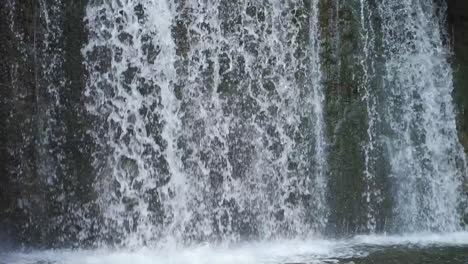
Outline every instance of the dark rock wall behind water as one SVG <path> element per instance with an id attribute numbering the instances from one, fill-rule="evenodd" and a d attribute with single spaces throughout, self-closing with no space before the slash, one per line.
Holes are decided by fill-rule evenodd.
<path id="1" fill-rule="evenodd" d="M 87 132 L 96 122 L 86 112 L 84 92 L 87 77 L 84 67 L 81 49 L 88 40 L 83 19 L 87 0 L 67 1 L 4 0 L 0 5 L 0 134 L 0 231 L 0 235 L 28 244 L 47 246 L 73 246 L 98 240 L 99 227 L 98 208 L 94 203 L 96 197 L 94 185 L 96 172 L 92 165 L 93 142 Z M 332 234 L 343 235 L 369 231 L 367 209 L 363 210 L 361 205 L 366 203 L 363 193 L 369 184 L 363 176 L 365 166 L 362 145 L 366 138 L 366 121 L 368 117 L 361 99 L 361 79 L 357 78 L 363 70 L 356 59 L 356 51 L 364 49 L 359 40 L 359 0 L 322 0 L 320 4 L 321 12 L 320 24 L 322 29 L 322 57 L 326 102 L 326 115 L 327 133 L 330 137 L 329 158 L 329 197 L 330 211 L 328 228 Z M 458 126 L 462 143 L 468 148 L 468 4 L 461 0 L 448 0 L 448 25 L 454 49 L 453 63 L 455 72 L 455 98 L 458 108 Z M 385 198 L 379 204 L 366 207 L 376 210 L 375 227 L 377 231 L 384 229 L 384 223 L 389 217 L 390 200 Z M 375 166 L 377 175 L 372 187 L 387 192 L 385 173 L 385 163 L 377 160 Z M 174 32 L 184 31 L 183 26 L 176 22 Z M 180 52 L 184 52 L 184 45 L 179 45 Z"/>
<path id="2" fill-rule="evenodd" d="M 0 49 L 2 58 L 0 75 L 1 93 L 1 159 L 0 224 L 10 237 L 28 243 L 41 243 L 45 241 L 52 244 L 75 240 L 76 236 L 84 227 L 81 219 L 91 209 L 89 203 L 93 198 L 93 173 L 90 166 L 92 145 L 89 141 L 86 131 L 91 123 L 86 117 L 83 96 L 86 76 L 82 62 L 81 48 L 87 37 L 84 29 L 83 20 L 86 1 L 75 1 L 59 5 L 56 1 L 32 1 L 3 1 L 0 6 L 2 39 Z"/>
<path id="3" fill-rule="evenodd" d="M 330 168 L 329 199 L 331 210 L 329 222 L 329 227 L 332 233 L 339 234 L 351 234 L 370 231 L 370 229 L 382 230 L 384 222 L 388 216 L 388 201 L 384 199 L 376 212 L 372 212 L 374 205 L 368 204 L 366 196 L 362 194 L 376 182 L 383 190 L 388 185 L 383 177 L 372 182 L 367 180 L 363 175 L 365 168 L 365 155 L 363 148 L 367 139 L 367 115 L 366 106 L 362 99 L 363 92 L 361 87 L 365 81 L 363 77 L 363 69 L 360 61 L 364 47 L 361 41 L 359 1 L 321 1 L 322 14 L 321 18 L 323 49 L 324 80 L 326 89 L 326 116 L 328 128 L 327 133 L 330 137 L 329 164 Z M 375 221 L 375 226 L 369 226 L 368 214 L 374 214 L 379 216 Z M 377 8 L 371 0 L 372 8 Z M 382 171 L 386 168 L 378 164 Z M 375 21 L 375 16 L 368 21 Z M 376 171 L 377 177 L 382 174 Z"/>
<path id="4" fill-rule="evenodd" d="M 455 76 L 455 100 L 458 105 L 459 113 L 459 119 L 458 123 L 460 131 L 461 140 L 467 150 L 468 148 L 468 2 L 464 1 L 448 0 L 448 13 L 449 31 L 451 34 L 451 39 L 454 51 L 454 59 L 453 57 Z"/>
<path id="5" fill-rule="evenodd" d="M 465 148 L 465 153 L 468 153 L 468 2 L 464 1 L 448 0 L 448 24 L 453 48 L 454 86 L 454 97 L 457 105 L 458 115 L 457 125 L 458 127 L 460 140 Z M 468 197 L 468 178 L 465 178 L 463 189 L 466 197 Z M 468 214 L 465 214 L 465 222 L 468 222 Z"/>

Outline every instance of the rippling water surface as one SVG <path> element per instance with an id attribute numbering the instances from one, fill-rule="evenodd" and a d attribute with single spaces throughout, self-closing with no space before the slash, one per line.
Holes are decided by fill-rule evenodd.
<path id="1" fill-rule="evenodd" d="M 443 235 L 433 234 L 422 234 L 403 236 L 359 236 L 346 240 L 313 240 L 303 241 L 295 240 L 248 243 L 239 245 L 219 246 L 204 244 L 189 248 L 164 248 L 154 249 L 144 248 L 136 250 L 68 250 L 7 253 L 0 255 L 0 264 L 121 264 L 125 263 L 140 264 L 251 264 L 302 263 L 350 263 L 407 264 L 438 264 L 442 263 L 459 264 L 468 264 L 468 233 L 452 233 Z"/>

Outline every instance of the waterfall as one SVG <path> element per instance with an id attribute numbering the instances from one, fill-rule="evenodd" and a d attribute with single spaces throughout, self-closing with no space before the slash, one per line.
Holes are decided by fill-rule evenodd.
<path id="1" fill-rule="evenodd" d="M 311 63 L 309 86 L 312 86 L 312 99 L 313 111 L 309 114 L 315 119 L 314 126 L 314 139 L 315 145 L 314 154 L 314 159 L 315 169 L 313 170 L 315 181 L 311 192 L 316 205 L 313 209 L 318 213 L 314 216 L 318 218 L 319 230 L 323 230 L 326 225 L 328 212 L 326 201 L 327 179 L 327 154 L 326 125 L 324 119 L 325 96 L 324 92 L 320 53 L 321 55 L 320 29 L 319 18 L 320 20 L 319 0 L 315 0 L 311 2 L 310 19 L 310 41 L 309 45 L 311 49 L 310 53 Z"/>
<path id="2" fill-rule="evenodd" d="M 386 98 L 382 101 L 384 112 L 380 113 L 387 130 L 382 139 L 387 148 L 391 170 L 389 177 L 393 184 L 395 205 L 394 210 L 395 219 L 394 228 L 401 232 L 428 231 L 426 230 L 448 232 L 460 229 L 460 212 L 458 207 L 461 197 L 461 185 L 466 167 L 463 149 L 458 140 L 454 109 L 451 95 L 453 87 L 451 67 L 448 62 L 448 48 L 443 44 L 442 29 L 433 2 L 405 0 L 397 2 L 382 0 L 378 7 L 383 23 L 385 70 L 383 89 Z"/>
<path id="3" fill-rule="evenodd" d="M 70 2 L 59 0 L 8 0 L 0 9 L 0 35 L 6 37 L 0 44 L 0 88 L 0 150 L 0 199 L 0 229 L 6 229 L 22 243 L 51 247 L 118 246 L 132 248 L 166 245 L 192 245 L 203 242 L 233 244 L 246 241 L 311 238 L 362 234 L 432 232 L 448 233 L 466 230 L 468 204 L 466 197 L 467 164 L 462 139 L 466 132 L 456 121 L 466 113 L 458 112 L 451 93 L 456 87 L 445 17 L 447 12 L 444 1 L 402 0 L 318 0 L 302 1 L 264 0 L 79 0 Z"/>
<path id="4" fill-rule="evenodd" d="M 129 245 L 147 243 L 161 237 L 178 241 L 196 241 L 208 239 L 236 240 L 247 237 L 270 238 L 278 235 L 293 236 L 320 231 L 326 223 L 325 189 L 326 157 L 323 114 L 324 99 L 321 82 L 319 49 L 318 1 L 314 1 L 312 7 L 273 1 L 264 4 L 249 2 L 244 3 L 187 1 L 183 3 L 159 1 L 113 1 L 99 4 L 90 3 L 87 8 L 87 18 L 90 35 L 89 42 L 83 50 L 89 75 L 86 93 L 89 112 L 97 119 L 93 133 L 100 150 L 95 154 L 95 168 L 99 171 L 97 181 L 99 197 L 109 237 L 116 233 Z"/>
<path id="5" fill-rule="evenodd" d="M 99 169 L 98 180 L 101 204 L 109 234 L 118 233 L 128 242 L 140 244 L 163 232 L 160 225 L 164 222 L 162 214 L 166 208 L 160 205 L 170 198 L 170 188 L 161 191 L 169 181 L 175 182 L 175 188 L 184 183 L 180 178 L 180 165 L 177 148 L 177 139 L 180 128 L 180 120 L 178 116 L 178 103 L 173 93 L 175 78 L 175 45 L 171 36 L 172 9 L 163 1 L 110 1 L 98 4 L 90 3 L 87 8 L 87 16 L 90 33 L 90 41 L 84 49 L 89 76 L 86 93 L 88 99 L 88 109 L 97 119 L 98 126 L 94 133 L 95 139 L 100 147 L 100 152 L 95 155 L 95 167 Z"/>

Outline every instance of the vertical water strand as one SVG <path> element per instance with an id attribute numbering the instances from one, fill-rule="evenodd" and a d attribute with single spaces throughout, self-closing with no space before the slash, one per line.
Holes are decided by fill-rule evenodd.
<path id="1" fill-rule="evenodd" d="M 432 2 L 407 0 L 396 3 L 392 1 L 382 1 L 379 6 L 379 12 L 385 22 L 383 28 L 386 62 L 386 73 L 384 87 L 387 94 L 386 111 L 383 117 L 390 130 L 386 143 L 388 147 L 396 206 L 394 212 L 395 217 L 394 228 L 398 231 L 437 231 L 448 232 L 460 229 L 460 214 L 458 208 L 460 201 L 461 180 L 465 169 L 465 159 L 457 134 L 454 111 L 451 94 L 453 88 L 452 79 L 452 71 L 447 61 L 447 51 L 442 42 L 440 26 Z"/>
<path id="2" fill-rule="evenodd" d="M 405 41 L 398 34 L 402 36 L 406 33 L 403 28 L 407 22 L 404 18 L 406 12 L 405 1 L 391 5 L 387 1 L 382 3 L 379 10 L 383 21 L 388 21 L 383 26 L 383 33 L 384 43 L 386 50 L 386 82 L 384 87 L 389 93 L 388 108 L 384 116 L 392 132 L 387 141 L 387 145 L 389 149 L 391 172 L 396 186 L 394 191 L 395 199 L 398 203 L 394 209 L 396 217 L 395 222 L 399 224 L 403 223 L 411 226 L 408 231 L 415 226 L 417 219 L 411 216 L 412 211 L 417 209 L 417 190 L 414 189 L 415 185 L 415 179 L 421 175 L 419 161 L 415 160 L 415 154 L 412 146 L 411 131 L 411 122 L 413 100 L 410 99 L 410 89 L 404 87 L 404 80 L 400 80 L 399 71 L 407 71 L 410 66 L 405 69 L 400 61 L 404 62 L 403 56 L 397 57 L 399 48 L 403 52 L 404 50 L 396 45 L 400 42 Z M 407 176 L 400 179 L 396 176 L 408 174 Z M 395 12 L 395 19 L 390 12 Z M 400 195 L 400 193 L 406 193 L 406 195 Z M 400 33 L 393 31 L 401 30 Z M 403 87 L 398 89 L 401 84 Z"/>
<path id="3" fill-rule="evenodd" d="M 65 151 L 65 143 L 66 127 L 62 114 L 64 107 L 63 92 L 68 84 L 66 79 L 64 66 L 65 62 L 63 50 L 64 40 L 63 28 L 64 22 L 64 4 L 61 0 L 53 1 L 42 0 L 37 2 L 38 12 L 38 17 L 36 49 L 37 57 L 36 66 L 38 70 L 36 81 L 37 96 L 36 100 L 38 129 L 37 141 L 38 163 L 35 167 L 43 185 L 47 204 L 44 208 L 53 217 L 49 218 L 50 224 L 49 231 L 58 230 L 62 233 L 69 231 L 69 236 L 76 236 L 79 231 L 71 227 L 78 218 L 74 213 L 79 214 L 78 208 L 73 209 L 73 191 L 66 194 L 62 193 L 68 188 L 67 181 L 72 181 L 67 174 Z M 64 236 L 59 236 L 55 238 L 62 242 L 67 238 Z M 66 220 L 60 215 L 68 212 L 69 216 Z M 50 212 L 61 212 L 56 215 Z"/>
<path id="4" fill-rule="evenodd" d="M 126 0 L 89 4 L 87 10 L 88 29 L 90 33 L 89 42 L 83 51 L 89 73 L 86 93 L 88 98 L 88 111 L 95 116 L 97 125 L 93 133 L 100 148 L 95 157 L 95 166 L 99 176 L 97 181 L 104 218 L 104 233 L 116 242 L 132 245 L 139 245 L 147 243 L 159 237 L 168 214 L 167 210 L 174 210 L 171 206 L 167 207 L 175 192 L 181 193 L 178 187 L 184 185 L 180 175 L 180 166 L 175 147 L 179 126 L 177 114 L 177 103 L 172 94 L 172 82 L 175 76 L 173 64 L 174 45 L 171 36 L 172 14 L 165 1 Z M 165 188 L 170 181 L 171 187 Z"/>
<path id="5" fill-rule="evenodd" d="M 161 89 L 161 118 L 163 125 L 161 136 L 165 144 L 165 149 L 163 153 L 167 166 L 167 171 L 170 176 L 169 182 L 164 188 L 160 196 L 160 201 L 165 214 L 163 224 L 163 233 L 173 235 L 174 226 L 181 230 L 179 223 L 185 220 L 189 205 L 188 195 L 191 182 L 188 182 L 181 159 L 181 150 L 178 145 L 182 132 L 182 123 L 180 117 L 180 102 L 176 97 L 175 93 L 176 71 L 174 64 L 176 60 L 176 48 L 173 37 L 172 30 L 175 12 L 173 3 L 166 1 L 150 1 L 153 5 L 149 12 L 148 18 L 153 26 L 158 26 L 158 39 L 155 45 L 159 48 L 159 52 L 154 68 L 157 73 L 157 84 Z"/>
<path id="6" fill-rule="evenodd" d="M 360 15 L 361 25 L 360 34 L 363 44 L 363 54 L 360 62 L 363 72 L 360 88 L 362 95 L 362 100 L 366 103 L 367 117 L 367 142 L 364 147 L 364 176 L 366 180 L 365 190 L 363 194 L 367 205 L 367 229 L 371 232 L 375 231 L 377 223 L 376 217 L 378 204 L 378 200 L 380 196 L 379 191 L 376 186 L 375 156 L 376 124 L 378 117 L 375 98 L 372 94 L 372 85 L 371 80 L 375 75 L 374 61 L 375 57 L 373 53 L 375 33 L 372 24 L 372 11 L 367 0 L 360 0 Z"/>
<path id="7" fill-rule="evenodd" d="M 38 118 L 40 121 L 38 149 L 40 153 L 40 159 L 44 159 L 38 165 L 38 171 L 41 176 L 45 177 L 44 181 L 51 188 L 61 188 L 57 178 L 57 168 L 63 165 L 63 156 L 57 148 L 62 140 L 56 137 L 63 133 L 56 131 L 62 129 L 59 124 L 58 115 L 60 104 L 59 90 L 65 85 L 65 82 L 62 70 L 63 68 L 63 59 L 60 53 L 60 41 L 63 33 L 61 28 L 62 14 L 60 11 L 62 7 L 62 1 L 57 1 L 54 6 L 48 6 L 45 0 L 39 1 L 39 22 L 43 24 L 42 39 L 41 44 L 37 47 L 38 51 L 38 60 L 41 76 L 38 77 L 37 84 L 39 91 L 40 99 L 37 103 L 39 108 Z"/>
<path id="8" fill-rule="evenodd" d="M 443 34 L 445 30 L 439 22 L 434 1 L 430 3 L 422 1 L 415 5 L 416 12 L 421 14 L 419 21 L 427 35 L 427 47 L 431 50 L 429 54 L 432 61 L 432 69 L 430 82 L 426 83 L 426 87 L 421 94 L 422 101 L 428 107 L 423 116 L 425 133 L 425 143 L 427 147 L 427 151 L 424 156 L 425 161 L 430 159 L 432 164 L 428 165 L 434 172 L 430 174 L 428 190 L 424 199 L 426 210 L 423 216 L 431 220 L 430 229 L 438 231 L 449 232 L 460 230 L 461 216 L 459 209 L 462 193 L 462 181 L 466 173 L 466 162 L 463 148 L 459 141 L 456 124 L 455 109 L 452 102 L 453 80 L 453 72 L 448 61 L 449 52 L 448 47 L 443 44 Z M 427 89 L 428 85 L 433 89 Z"/>
<path id="9" fill-rule="evenodd" d="M 229 206 L 237 192 L 232 191 L 233 185 L 232 169 L 228 159 L 228 149 L 227 136 L 229 129 L 230 118 L 229 114 L 224 112 L 224 100 L 218 92 L 217 88 L 220 82 L 220 74 L 225 70 L 220 67 L 222 54 L 220 54 L 221 39 L 220 34 L 220 21 L 218 17 L 218 3 L 214 1 L 185 1 L 177 6 L 178 12 L 175 29 L 177 48 L 177 68 L 178 76 L 176 84 L 178 97 L 181 98 L 180 110 L 183 129 L 180 139 L 180 145 L 184 151 L 181 157 L 184 168 L 191 172 L 186 176 L 190 186 L 185 193 L 188 198 L 186 202 L 186 210 L 180 212 L 180 216 L 171 228 L 173 236 L 186 243 L 216 239 L 229 238 L 232 232 L 231 227 L 232 218 L 225 208 Z"/>
<path id="10" fill-rule="evenodd" d="M 264 235 L 259 224 L 268 204 L 269 198 L 264 191 L 265 185 L 269 184 L 274 181 L 275 176 L 271 174 L 271 180 L 259 181 L 261 177 L 257 171 L 256 165 L 260 163 L 258 154 L 264 148 L 259 146 L 261 139 L 255 122 L 256 115 L 259 111 L 261 101 L 252 92 L 252 85 L 261 92 L 261 85 L 262 79 L 255 70 L 260 71 L 264 58 L 260 49 L 260 40 L 264 37 L 263 32 L 269 25 L 269 19 L 271 12 L 270 3 L 256 3 L 249 1 L 235 3 L 230 1 L 219 1 L 218 14 L 221 40 L 220 69 L 220 82 L 216 90 L 225 101 L 223 111 L 230 114 L 229 131 L 227 135 L 228 151 L 228 160 L 232 167 L 232 176 L 236 181 L 236 189 L 228 191 L 230 197 L 235 193 L 235 199 L 226 202 L 225 211 L 232 223 L 230 228 L 237 237 L 252 238 Z M 252 69 L 252 59 L 256 56 L 259 68 Z M 264 219 L 265 227 L 271 225 L 270 219 Z M 266 151 L 261 154 L 266 157 L 270 152 Z M 264 208 L 259 204 L 264 204 Z"/>
<path id="11" fill-rule="evenodd" d="M 253 133 L 255 150 L 251 173 L 248 179 L 249 186 L 244 183 L 244 192 L 248 193 L 257 191 L 259 195 L 250 200 L 241 200 L 251 212 L 258 212 L 257 222 L 260 237 L 265 238 L 280 236 L 305 236 L 314 231 L 311 227 L 317 216 L 315 209 L 315 193 L 310 189 L 314 184 L 310 174 L 311 168 L 309 153 L 311 142 L 307 141 L 313 132 L 308 130 L 312 105 L 310 92 L 306 86 L 310 76 L 307 70 L 308 52 L 308 11 L 303 3 L 276 1 L 261 4 L 248 1 L 244 8 L 243 25 L 244 29 L 242 51 L 246 59 L 246 67 L 250 81 L 247 93 L 254 101 L 255 112 L 252 116 Z"/>
<path id="12" fill-rule="evenodd" d="M 461 128 L 459 123 L 457 123 L 458 134 L 459 138 L 458 153 L 460 160 L 457 165 L 461 170 L 461 185 L 458 210 L 462 218 L 461 224 L 464 231 L 468 230 L 468 166 L 466 152 L 466 148 L 463 143 L 463 139 L 460 138 Z M 434 14 L 438 19 L 440 30 L 441 38 L 443 42 L 443 48 L 449 54 L 449 58 L 453 59 L 454 53 L 454 45 L 452 37 L 453 32 L 449 32 L 449 27 L 446 26 L 449 21 L 449 16 L 448 3 L 445 1 L 436 1 Z M 458 70 L 452 69 L 452 81 L 453 89 L 457 88 L 456 79 L 456 71 Z M 454 104 L 453 106 L 455 114 L 459 114 Z M 452 92 L 452 96 L 455 96 L 456 92 Z M 456 116 L 458 122 L 460 117 Z M 455 98 L 452 103 L 455 104 Z"/>
<path id="13" fill-rule="evenodd" d="M 289 235 L 297 232 L 298 224 L 301 220 L 299 208 L 290 205 L 287 201 L 296 195 L 298 180 L 297 175 L 287 175 L 287 163 L 293 143 L 285 125 L 295 126 L 297 119 L 295 111 L 297 92 L 292 81 L 288 66 L 292 69 L 295 65 L 291 55 L 294 49 L 295 38 L 289 46 L 285 40 L 286 36 L 296 37 L 296 28 L 286 22 L 291 20 L 290 14 L 299 11 L 300 6 L 289 5 L 278 1 L 272 1 L 261 4 L 247 1 L 243 8 L 243 26 L 245 30 L 242 36 L 244 44 L 240 46 L 239 52 L 243 53 L 246 59 L 247 76 L 250 80 L 247 89 L 248 99 L 253 100 L 254 111 L 251 116 L 251 133 L 254 148 L 253 159 L 247 180 L 244 184 L 244 193 L 257 191 L 258 195 L 251 200 L 242 199 L 240 204 L 246 204 L 245 208 L 253 212 L 257 212 L 256 224 L 260 237 L 266 238 L 278 235 Z M 286 112 L 289 117 L 285 118 Z"/>
<path id="14" fill-rule="evenodd" d="M 178 9 L 175 25 L 175 36 L 177 43 L 177 80 L 174 84 L 177 89 L 177 95 L 181 101 L 178 106 L 180 113 L 179 127 L 184 129 L 179 131 L 179 144 L 183 150 L 183 154 L 179 157 L 181 164 L 188 172 L 184 178 L 180 177 L 180 181 L 185 181 L 185 187 L 176 195 L 177 199 L 173 199 L 175 207 L 171 216 L 172 221 L 168 227 L 165 236 L 174 243 L 184 243 L 188 244 L 192 242 L 209 240 L 213 235 L 214 224 L 212 218 L 210 200 L 206 197 L 221 190 L 209 191 L 210 179 L 213 175 L 211 169 L 224 169 L 222 165 L 215 168 L 210 168 L 210 159 L 221 160 L 225 157 L 220 153 L 212 154 L 221 146 L 212 144 L 215 140 L 211 131 L 205 131 L 205 120 L 218 124 L 218 117 L 223 116 L 223 112 L 218 108 L 220 101 L 210 102 L 203 100 L 209 97 L 211 84 L 207 80 L 207 71 L 212 70 L 208 65 L 213 62 L 213 49 L 217 49 L 215 43 L 216 27 L 216 5 L 210 1 L 185 1 L 172 8 Z"/>
<path id="15" fill-rule="evenodd" d="M 6 8 L 9 12 L 8 11 L 9 28 L 12 33 L 16 35 L 18 35 L 15 28 L 15 13 L 17 9 L 16 5 L 16 1 L 12 0 L 6 0 L 6 4 L 7 8 Z"/>
<path id="16" fill-rule="evenodd" d="M 201 110 L 200 112 L 194 109 L 190 111 L 198 114 L 192 126 L 199 122 L 204 125 L 203 129 L 206 133 L 201 141 L 203 145 L 198 148 L 194 146 L 191 147 L 203 156 L 202 160 L 194 156 L 192 161 L 197 163 L 201 176 L 210 181 L 204 181 L 205 187 L 200 186 L 199 190 L 209 191 L 210 195 L 204 194 L 206 203 L 205 212 L 198 212 L 198 215 L 207 215 L 206 219 L 211 219 L 210 228 L 204 230 L 205 235 L 209 235 L 225 241 L 234 241 L 239 240 L 241 235 L 239 231 L 241 225 L 249 222 L 248 218 L 239 216 L 243 214 L 243 208 L 238 204 L 243 195 L 240 183 L 242 178 L 239 172 L 243 169 L 234 164 L 233 156 L 237 158 L 232 149 L 232 133 L 235 114 L 230 108 L 229 98 L 235 97 L 237 71 L 235 63 L 236 58 L 230 51 L 230 45 L 235 45 L 236 41 L 228 41 L 222 33 L 228 29 L 223 28 L 224 19 L 229 19 L 228 15 L 223 14 L 223 6 L 229 2 L 217 1 L 207 1 L 202 4 L 198 4 L 196 19 L 192 29 L 196 33 L 193 40 L 198 40 L 191 50 L 191 58 L 202 58 L 197 60 L 198 64 L 192 63 L 190 74 L 193 87 L 192 96 L 196 95 L 196 102 L 195 107 Z M 198 134 L 192 134 L 195 138 L 194 144 Z M 204 226 L 209 226 L 205 219 Z M 204 69 L 202 71 L 196 70 L 198 68 Z M 198 63 L 204 66 L 199 68 Z M 240 158 L 243 153 L 238 153 Z"/>
<path id="17" fill-rule="evenodd" d="M 314 179 L 314 183 L 311 192 L 313 194 L 312 199 L 315 204 L 314 209 L 315 213 L 316 231 L 323 231 L 327 222 L 327 208 L 326 197 L 327 181 L 326 177 L 327 169 L 327 146 L 325 133 L 324 110 L 325 98 L 322 81 L 321 56 L 321 44 L 319 18 L 320 13 L 319 8 L 319 0 L 313 0 L 311 4 L 310 19 L 310 36 L 309 40 L 310 52 L 310 82 L 308 85 L 312 86 L 312 103 L 314 119 L 314 141 L 315 145 L 314 162 L 315 168 L 312 169 L 313 175 L 308 175 Z"/>

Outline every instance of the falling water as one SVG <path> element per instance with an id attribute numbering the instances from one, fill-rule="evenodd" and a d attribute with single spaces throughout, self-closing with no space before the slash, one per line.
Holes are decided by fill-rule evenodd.
<path id="1" fill-rule="evenodd" d="M 232 246 L 239 242 L 288 240 L 294 248 L 296 239 L 310 240 L 321 236 L 371 233 L 370 240 L 376 241 L 375 233 L 451 232 L 465 244 L 462 222 L 468 209 L 462 186 L 467 167 L 463 148 L 458 139 L 455 108 L 452 102 L 453 79 L 444 23 L 445 6 L 434 1 L 412 0 L 240 1 L 218 0 L 94 0 L 73 2 L 86 8 L 75 18 L 69 18 L 71 6 L 63 0 L 45 0 L 26 2 L 8 0 L 5 8 L 0 6 L 0 14 L 5 14 L 6 45 L 0 44 L 0 54 L 10 48 L 14 54 L 5 58 L 10 64 L 6 74 L 0 71 L 0 87 L 9 87 L 11 91 L 0 90 L 0 100 L 8 111 L 1 119 L 0 158 L 7 174 L 0 182 L 18 186 L 0 197 L 0 225 L 12 226 L 24 242 L 47 241 L 45 246 L 120 246 L 132 249 L 147 246 L 175 248 L 205 242 Z M 75 21 L 81 22 L 81 31 L 75 28 Z"/>
<path id="2" fill-rule="evenodd" d="M 375 139 L 376 129 L 375 127 L 379 117 L 377 112 L 375 98 L 372 94 L 373 85 L 372 80 L 375 76 L 375 56 L 374 51 L 375 39 L 375 34 L 372 22 L 373 11 L 366 0 L 360 0 L 360 16 L 361 28 L 360 32 L 363 45 L 363 55 L 360 63 L 363 69 L 363 75 L 361 87 L 362 98 L 366 105 L 367 123 L 367 143 L 364 147 L 364 174 L 366 181 L 366 189 L 363 195 L 367 204 L 367 229 L 373 233 L 376 229 L 376 207 L 379 206 L 378 200 L 382 196 L 376 186 L 375 166 L 376 152 Z"/>
<path id="3" fill-rule="evenodd" d="M 171 198 L 170 188 L 165 188 L 169 181 L 177 187 L 184 184 L 176 142 L 180 128 L 180 120 L 178 116 L 178 103 L 173 94 L 175 75 L 175 46 L 171 36 L 171 27 L 172 11 L 165 1 L 111 1 L 98 4 L 90 3 L 87 9 L 87 16 L 90 33 L 90 41 L 83 51 L 86 57 L 90 76 L 87 84 L 88 110 L 95 115 L 99 123 L 95 133 L 96 140 L 101 147 L 101 152 L 95 154 L 96 166 L 99 170 L 99 189 L 106 225 L 111 233 L 121 234 L 130 244 L 148 242 L 163 231 L 160 226 L 164 221 L 162 214 L 166 208 L 160 204 Z"/>
<path id="4" fill-rule="evenodd" d="M 384 140 L 387 147 L 390 160 L 391 172 L 390 177 L 393 183 L 395 205 L 394 212 L 396 219 L 394 223 L 396 229 L 401 232 L 408 232 L 417 230 L 452 231 L 460 229 L 460 212 L 458 208 L 461 197 L 461 184 L 466 164 L 462 147 L 458 141 L 454 110 L 451 95 L 453 87 L 452 80 L 452 71 L 447 60 L 448 54 L 441 35 L 444 30 L 440 26 L 434 4 L 430 1 L 416 1 L 406 0 L 397 2 L 391 1 L 383 1 L 379 4 L 378 11 L 382 17 L 383 23 L 384 54 L 386 61 L 385 65 L 386 69 L 384 87 L 386 99 L 383 103 L 385 111 L 382 115 L 388 132 Z"/>
<path id="5" fill-rule="evenodd" d="M 87 16 L 90 38 L 84 50 L 89 76 L 87 88 L 88 109 L 95 116 L 97 125 L 93 132 L 100 149 L 95 158 L 95 167 L 99 170 L 98 185 L 108 235 L 118 233 L 129 245 L 147 243 L 161 236 L 181 241 L 214 239 L 233 240 L 250 237 L 267 238 L 279 235 L 292 236 L 319 231 L 326 224 L 325 187 L 326 161 L 323 110 L 324 99 L 321 82 L 319 49 L 318 1 L 314 1 L 310 11 L 305 5 L 274 1 L 264 4 L 249 2 L 242 3 L 186 1 L 182 4 L 150 1 L 114 1 L 106 3 L 87 5 Z"/>
<path id="6" fill-rule="evenodd" d="M 326 199 L 325 201 L 327 185 L 326 181 L 327 165 L 327 145 L 325 133 L 324 111 L 325 99 L 322 82 L 322 74 L 320 54 L 321 53 L 320 32 L 319 17 L 320 19 L 319 4 L 319 0 L 315 0 L 311 2 L 310 27 L 310 41 L 309 45 L 311 48 L 310 52 L 311 62 L 311 77 L 309 85 L 313 87 L 312 97 L 313 105 L 313 112 L 309 114 L 315 118 L 314 127 L 314 139 L 315 145 L 314 154 L 314 161 L 315 169 L 313 170 L 315 177 L 315 182 L 311 192 L 315 194 L 314 198 L 317 204 L 313 209 L 317 210 L 319 217 L 319 230 L 323 230 L 326 224 L 327 216 Z"/>

